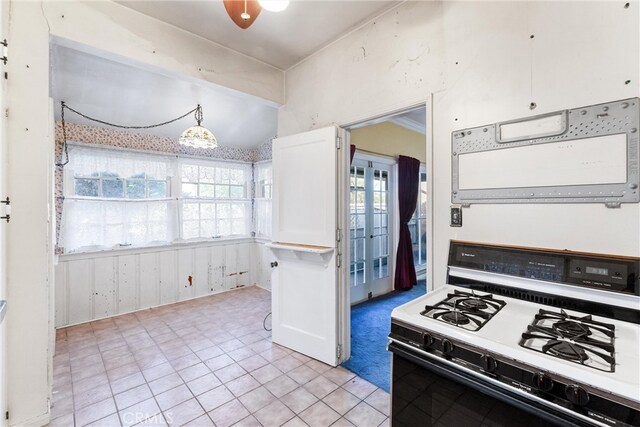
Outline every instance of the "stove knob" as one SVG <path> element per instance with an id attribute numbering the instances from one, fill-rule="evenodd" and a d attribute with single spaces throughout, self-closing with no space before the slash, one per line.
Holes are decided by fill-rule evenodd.
<path id="1" fill-rule="evenodd" d="M 432 335 L 428 333 L 424 333 L 423 336 L 423 348 L 428 348 L 432 346 L 434 342 L 434 339 Z"/>
<path id="2" fill-rule="evenodd" d="M 554 384 L 553 380 L 549 376 L 544 373 L 537 373 L 533 375 L 533 384 L 538 390 L 545 391 L 549 391 L 553 388 Z"/>
<path id="3" fill-rule="evenodd" d="M 589 395 L 584 389 L 577 385 L 568 385 L 566 388 L 565 393 L 568 400 L 572 403 L 576 405 L 582 406 L 586 405 L 589 401 Z"/>
<path id="4" fill-rule="evenodd" d="M 452 342 L 447 339 L 443 339 L 442 342 L 443 350 L 443 354 L 445 355 L 449 355 L 453 352 L 454 348 L 454 346 Z"/>
<path id="5" fill-rule="evenodd" d="M 481 365 L 482 369 L 486 372 L 493 372 L 497 369 L 498 365 L 498 362 L 492 357 L 488 355 L 482 355 L 481 360 L 482 364 Z"/>

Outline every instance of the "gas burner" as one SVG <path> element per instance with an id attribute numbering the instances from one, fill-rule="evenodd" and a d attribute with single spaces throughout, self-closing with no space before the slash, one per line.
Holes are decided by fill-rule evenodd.
<path id="1" fill-rule="evenodd" d="M 460 312 L 456 311 L 450 311 L 443 314 L 441 318 L 447 322 L 457 325 L 464 325 L 470 322 L 469 318 L 464 314 Z"/>
<path id="2" fill-rule="evenodd" d="M 442 321 L 470 331 L 477 331 L 497 313 L 500 309 L 507 304 L 503 301 L 495 299 L 492 294 L 479 295 L 472 291 L 471 293 L 455 290 L 453 294 L 449 293 L 446 299 L 433 306 L 427 305 L 421 315 Z"/>
<path id="3" fill-rule="evenodd" d="M 577 317 L 568 315 L 563 309 L 559 312 L 540 310 L 534 319 L 533 323 L 527 327 L 527 332 L 523 333 L 519 344 L 523 347 L 576 363 L 607 372 L 615 372 L 614 348 L 615 326 L 592 320 L 592 316 Z"/>
<path id="4" fill-rule="evenodd" d="M 465 299 L 460 302 L 460 305 L 464 306 L 466 308 L 477 310 L 482 310 L 487 308 L 488 307 L 487 303 L 483 301 L 480 299 Z"/>

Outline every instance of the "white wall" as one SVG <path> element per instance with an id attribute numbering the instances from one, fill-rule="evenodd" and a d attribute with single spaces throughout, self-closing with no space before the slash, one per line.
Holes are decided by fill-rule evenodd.
<path id="1" fill-rule="evenodd" d="M 258 283 L 260 267 L 256 253 L 259 249 L 253 238 L 239 240 L 110 251 L 94 253 L 61 255 L 56 267 L 55 302 L 55 327 L 62 327 L 189 299 L 218 293 Z"/>
<path id="2" fill-rule="evenodd" d="M 639 95 L 640 55 L 640 4 L 634 1 L 627 10 L 622 2 L 447 2 L 406 2 L 309 58 L 286 72 L 286 103 L 279 112 L 279 135 L 286 135 L 332 124 L 345 124 L 423 101 L 433 93 L 432 124 L 433 146 L 431 186 L 434 206 L 433 264 L 434 286 L 444 283 L 449 239 L 457 239 L 640 256 L 640 210 L 637 204 L 609 210 L 601 204 L 562 205 L 474 205 L 465 211 L 463 228 L 449 228 L 451 144 L 450 133 L 458 129 Z M 530 101 L 538 104 L 534 112 L 529 109 Z"/>
<path id="3" fill-rule="evenodd" d="M 46 1 L 32 2 L 13 0 L 3 8 L 3 18 L 9 22 L 2 35 L 8 39 L 9 47 L 7 104 L 9 111 L 7 128 L 8 160 L 8 191 L 13 209 L 11 223 L 6 227 L 8 240 L 7 289 L 9 308 L 6 320 L 8 359 L 8 406 L 11 425 L 43 425 L 49 420 L 48 404 L 51 388 L 53 321 L 52 297 L 53 287 L 52 196 L 53 136 L 49 98 L 49 48 L 50 36 L 67 39 L 69 43 L 81 43 L 154 69 L 161 67 L 169 75 L 177 74 L 201 79 L 280 104 L 284 97 L 282 72 L 200 38 L 111 2 Z"/>

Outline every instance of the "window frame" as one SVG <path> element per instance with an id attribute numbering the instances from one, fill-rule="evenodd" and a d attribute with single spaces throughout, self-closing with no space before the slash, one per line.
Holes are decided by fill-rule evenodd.
<path id="1" fill-rule="evenodd" d="M 72 255 L 96 252 L 131 250 L 142 250 L 146 248 L 180 246 L 185 244 L 204 243 L 209 243 L 217 241 L 240 240 L 252 238 L 253 230 L 253 202 L 254 198 L 253 185 L 253 167 L 254 163 L 250 162 L 165 153 L 148 150 L 140 150 L 116 147 L 105 147 L 101 145 L 69 142 L 70 148 L 77 147 L 84 149 L 95 150 L 96 155 L 101 152 L 107 153 L 131 153 L 137 155 L 167 159 L 173 170 L 173 176 L 167 176 L 165 180 L 144 178 L 146 198 L 126 198 L 126 191 L 127 177 L 117 177 L 112 180 L 123 180 L 123 197 L 103 197 L 102 181 L 108 181 L 99 172 L 97 176 L 76 175 L 71 168 L 64 168 L 62 175 L 62 191 L 63 199 L 78 200 L 89 200 L 97 202 L 134 203 L 167 202 L 176 202 L 168 208 L 172 210 L 168 222 L 173 239 L 164 243 L 150 241 L 143 244 L 131 244 L 127 242 L 122 242 L 114 246 L 85 246 L 70 250 L 66 250 L 62 255 Z M 247 234 L 234 234 L 219 236 L 188 238 L 184 239 L 183 226 L 183 213 L 182 206 L 185 201 L 189 202 L 221 204 L 222 203 L 243 203 L 245 215 L 242 219 L 246 225 Z M 186 164 L 194 164 L 205 166 L 215 164 L 239 165 L 246 170 L 247 176 L 245 180 L 243 198 L 189 197 L 182 197 L 182 167 Z M 75 186 L 77 179 L 89 179 L 98 181 L 99 197 L 77 195 Z M 149 197 L 149 182 L 166 182 L 166 197 Z M 233 206 L 229 206 L 229 226 L 233 228 Z M 64 240 L 62 229 L 57 245 Z M 228 183 L 229 188 L 235 185 Z M 226 185 L 212 183 L 212 185 Z"/>
<path id="2" fill-rule="evenodd" d="M 253 179 L 253 163 L 237 161 L 230 161 L 218 159 L 206 159 L 182 156 L 178 156 L 177 165 L 178 175 L 175 180 L 177 189 L 175 193 L 178 201 L 178 218 L 179 240 L 185 242 L 208 240 L 217 240 L 223 238 L 242 238 L 251 237 L 253 226 L 253 211 L 252 207 L 253 195 L 251 189 L 251 183 Z M 198 188 L 198 197 L 184 197 L 182 187 L 184 183 L 182 179 L 182 171 L 184 166 L 188 165 L 202 167 L 217 167 L 212 163 L 222 164 L 226 163 L 230 165 L 240 165 L 244 168 L 248 169 L 249 176 L 245 179 L 244 190 L 245 198 L 234 198 L 202 197 L 199 195 L 201 182 L 199 178 L 196 184 Z M 185 203 L 198 204 L 198 210 L 200 213 L 202 204 L 208 203 L 213 204 L 216 212 L 216 218 L 212 219 L 214 226 L 217 232 L 219 219 L 217 213 L 219 204 L 230 204 L 229 210 L 233 210 L 233 204 L 243 204 L 245 212 L 243 219 L 246 225 L 247 230 L 247 234 L 236 234 L 220 235 L 216 234 L 210 237 L 185 237 L 184 228 L 185 221 L 184 216 L 184 207 Z M 230 184 L 204 183 L 208 185 L 214 185 L 214 195 L 217 190 L 217 186 L 228 186 L 230 191 L 231 186 L 238 187 L 239 185 Z M 199 213 L 197 220 L 193 219 L 185 220 L 188 221 L 198 221 L 198 229 L 201 230 L 202 218 Z M 229 227 L 233 230 L 233 224 L 234 218 L 230 215 L 229 219 L 230 223 Z"/>

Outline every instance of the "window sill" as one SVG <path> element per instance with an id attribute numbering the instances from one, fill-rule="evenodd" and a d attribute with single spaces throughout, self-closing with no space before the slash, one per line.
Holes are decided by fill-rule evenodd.
<path id="1" fill-rule="evenodd" d="M 256 239 L 249 236 L 242 236 L 240 237 L 229 237 L 201 240 L 190 240 L 176 241 L 171 243 L 133 247 L 129 246 L 125 247 L 109 248 L 66 253 L 58 255 L 58 260 L 63 261 L 113 256 L 118 256 L 158 252 L 189 248 L 213 246 L 246 243 L 254 243 Z"/>

